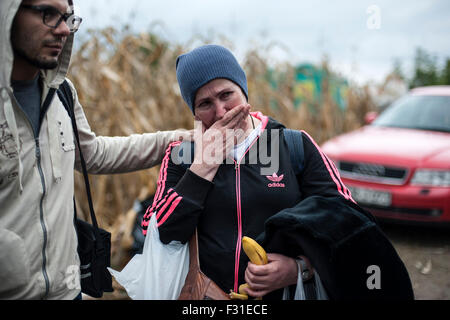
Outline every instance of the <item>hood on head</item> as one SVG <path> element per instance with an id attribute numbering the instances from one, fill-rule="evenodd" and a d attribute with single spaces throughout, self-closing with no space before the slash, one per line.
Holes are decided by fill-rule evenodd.
<path id="1" fill-rule="evenodd" d="M 14 56 L 11 41 L 11 31 L 14 18 L 22 1 L 23 0 L 0 0 L 0 36 L 0 112 L 3 113 L 4 117 L 13 137 L 18 155 L 19 151 L 20 142 L 17 124 L 15 117 L 12 103 L 14 100 L 14 94 L 11 85 L 11 77 L 13 66 Z M 58 88 L 60 84 L 64 81 L 70 62 L 73 40 L 73 34 L 70 34 L 59 57 L 58 65 L 55 69 L 42 71 L 41 75 L 44 82 L 44 95 L 48 92 L 48 88 Z M 23 164 L 20 156 L 17 157 L 18 165 L 18 188 L 20 194 L 23 190 L 22 178 L 23 174 Z M 72 0 L 68 0 L 69 5 L 72 5 Z"/>
<path id="2" fill-rule="evenodd" d="M 0 34 L 0 61 L 1 65 L 0 76 L 0 92 L 4 88 L 8 90 L 12 95 L 12 91 L 10 83 L 14 57 L 10 39 L 13 20 L 17 12 L 22 0 L 0 0 L 0 30 L 3 30 Z M 73 42 L 73 33 L 67 39 L 59 58 L 59 62 L 57 68 L 43 71 L 42 74 L 45 84 L 50 87 L 57 88 L 65 79 L 70 62 Z M 69 5 L 73 1 L 68 1 Z"/>

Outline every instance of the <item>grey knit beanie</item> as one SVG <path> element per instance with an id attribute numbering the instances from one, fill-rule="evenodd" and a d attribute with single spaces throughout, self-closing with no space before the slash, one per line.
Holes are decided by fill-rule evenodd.
<path id="1" fill-rule="evenodd" d="M 193 113 L 196 93 L 203 86 L 214 79 L 223 78 L 230 80 L 237 84 L 242 89 L 248 101 L 248 92 L 246 75 L 236 59 L 230 51 L 222 46 L 214 45 L 206 45 L 197 48 L 189 52 L 178 57 L 176 63 L 176 70 L 177 78 L 181 92 L 183 98 Z"/>

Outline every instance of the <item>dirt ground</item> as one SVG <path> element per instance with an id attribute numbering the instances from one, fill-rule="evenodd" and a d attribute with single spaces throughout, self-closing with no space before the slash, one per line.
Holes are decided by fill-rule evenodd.
<path id="1" fill-rule="evenodd" d="M 381 223 L 382 229 L 391 241 L 396 249 L 400 257 L 403 261 L 409 273 L 413 286 L 416 300 L 450 300 L 450 229 L 439 229 L 428 227 L 422 227 Z"/>

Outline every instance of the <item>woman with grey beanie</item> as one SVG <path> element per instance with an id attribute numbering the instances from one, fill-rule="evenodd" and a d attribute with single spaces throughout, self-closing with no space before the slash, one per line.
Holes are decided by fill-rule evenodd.
<path id="1" fill-rule="evenodd" d="M 198 130 L 193 142 L 177 142 L 170 145 L 163 161 L 153 204 L 148 209 L 142 224 L 145 234 L 151 217 L 156 215 L 160 239 L 165 244 L 175 241 L 188 242 L 197 229 L 198 239 L 199 259 L 202 272 L 218 285 L 225 292 L 238 292 L 239 285 L 245 282 L 250 286 L 245 290 L 249 296 L 270 299 L 281 299 L 284 293 L 282 289 L 297 284 L 300 276 L 306 283 L 314 274 L 308 261 L 294 245 L 290 254 L 268 251 L 268 264 L 257 265 L 250 262 L 242 249 L 242 237 L 247 236 L 257 240 L 264 234 L 266 221 L 285 209 L 293 207 L 310 196 L 337 197 L 349 202 L 354 202 L 335 169 L 311 137 L 305 132 L 298 132 L 297 141 L 301 146 L 297 154 L 301 168 L 297 170 L 285 137 L 285 126 L 259 112 L 250 112 L 246 74 L 230 51 L 222 46 L 206 45 L 178 57 L 176 64 L 176 73 L 182 96 L 202 130 Z"/>

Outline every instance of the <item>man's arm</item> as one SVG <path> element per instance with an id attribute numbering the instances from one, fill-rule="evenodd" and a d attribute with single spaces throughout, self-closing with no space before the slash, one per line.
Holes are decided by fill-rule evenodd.
<path id="1" fill-rule="evenodd" d="M 72 83 L 69 81 L 74 99 L 74 106 L 76 119 L 79 133 L 81 148 L 85 159 L 88 172 L 94 174 L 123 173 L 150 168 L 161 163 L 167 146 L 172 142 L 188 138 L 192 136 L 192 132 L 187 130 L 167 131 L 161 131 L 154 133 L 136 134 L 125 137 L 107 137 L 97 136 L 91 129 L 78 98 L 76 91 Z M 81 163 L 79 159 L 78 151 L 76 148 L 76 161 L 75 165 L 77 170 L 81 170 Z"/>

